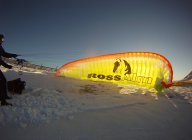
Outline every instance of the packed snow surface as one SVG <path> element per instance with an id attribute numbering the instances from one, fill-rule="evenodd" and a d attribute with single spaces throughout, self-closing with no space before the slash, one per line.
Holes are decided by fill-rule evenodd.
<path id="1" fill-rule="evenodd" d="M 10 126 L 14 127 L 25 128 L 29 126 L 37 126 L 43 124 L 48 124 L 54 120 L 58 120 L 63 117 L 67 117 L 70 121 L 74 118 L 74 114 L 93 110 L 104 109 L 116 108 L 136 104 L 143 104 L 148 101 L 155 100 L 153 90 L 149 90 L 135 86 L 129 85 L 128 86 L 114 85 L 110 83 L 106 83 L 89 81 L 85 81 L 63 77 L 55 77 L 53 73 L 47 73 L 40 71 L 29 69 L 22 71 L 18 67 L 13 70 L 8 70 L 4 69 L 4 73 L 8 81 L 16 78 L 20 78 L 27 82 L 26 88 L 21 95 L 19 95 L 8 93 L 13 98 L 7 101 L 13 104 L 13 106 L 4 106 L 0 107 L 0 127 Z M 164 91 L 160 96 L 167 98 L 163 95 L 179 96 L 188 103 L 192 103 L 192 87 L 171 87 L 173 88 Z"/>

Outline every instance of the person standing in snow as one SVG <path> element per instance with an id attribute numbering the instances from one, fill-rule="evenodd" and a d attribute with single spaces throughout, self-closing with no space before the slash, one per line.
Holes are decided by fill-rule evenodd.
<path id="1" fill-rule="evenodd" d="M 0 69 L 0 94 L 1 106 L 8 105 L 12 105 L 12 104 L 7 102 L 6 99 L 10 99 L 12 98 L 8 96 L 7 93 L 7 82 L 5 77 L 2 71 Z M 4 66 L 6 68 L 11 69 L 12 67 L 12 66 L 7 64 L 2 60 L 2 56 L 8 58 L 13 58 L 11 57 L 15 58 L 19 55 L 16 54 L 8 53 L 3 49 L 2 44 L 4 41 L 4 35 L 0 34 L 0 65 Z"/>

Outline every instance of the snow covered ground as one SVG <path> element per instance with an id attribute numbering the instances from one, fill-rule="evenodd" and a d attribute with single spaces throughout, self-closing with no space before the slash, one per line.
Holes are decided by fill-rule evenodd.
<path id="1" fill-rule="evenodd" d="M 88 81 L 84 81 L 75 79 L 60 77 L 55 77 L 53 74 L 31 69 L 26 69 L 21 75 L 20 68 L 16 68 L 12 70 L 3 69 L 8 81 L 19 77 L 27 82 L 26 90 L 20 95 L 10 95 L 14 99 L 8 100 L 14 105 L 0 107 L 0 137 L 4 139 L 46 139 L 81 139 L 85 140 L 96 139 L 174 139 L 192 139 L 192 135 L 190 131 L 192 130 L 191 122 L 192 114 L 192 87 L 173 87 L 170 89 L 159 95 L 159 99 L 157 102 L 152 95 L 153 91 L 151 91 L 133 86 L 129 86 L 123 87 L 107 83 Z M 173 98 L 169 99 L 164 95 L 173 95 Z"/>

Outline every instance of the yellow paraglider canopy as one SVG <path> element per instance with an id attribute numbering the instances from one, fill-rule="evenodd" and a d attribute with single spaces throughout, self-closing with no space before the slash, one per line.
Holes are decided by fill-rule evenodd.
<path id="1" fill-rule="evenodd" d="M 126 52 L 124 53 L 108 54 L 104 55 L 86 58 L 80 59 L 66 64 L 61 67 L 55 74 L 57 76 L 63 76 L 87 80 L 110 82 L 118 84 L 132 84 L 148 88 L 154 88 L 158 91 L 160 91 L 164 88 L 168 88 L 172 85 L 173 73 L 172 67 L 170 62 L 163 56 L 159 54 L 150 52 Z"/>

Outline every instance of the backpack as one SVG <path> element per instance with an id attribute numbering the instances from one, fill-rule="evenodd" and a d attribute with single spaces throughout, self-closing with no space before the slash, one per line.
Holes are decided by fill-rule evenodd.
<path id="1" fill-rule="evenodd" d="M 14 80 L 12 80 L 7 82 L 8 91 L 14 94 L 21 94 L 24 89 L 25 89 L 26 83 L 25 81 L 21 81 L 21 80 L 22 79 L 18 78 Z"/>

